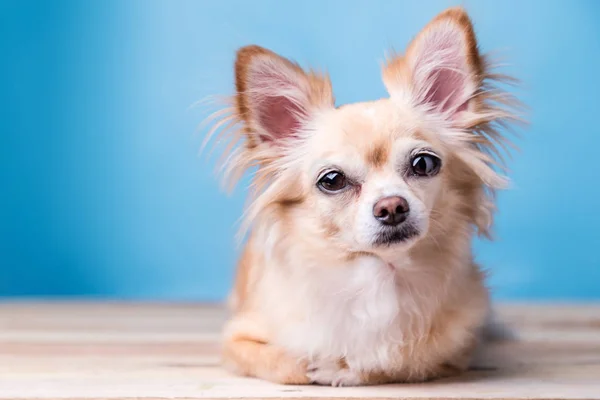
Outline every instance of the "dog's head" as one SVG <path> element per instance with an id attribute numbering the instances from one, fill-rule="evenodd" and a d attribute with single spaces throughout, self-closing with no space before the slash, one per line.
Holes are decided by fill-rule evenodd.
<path id="1" fill-rule="evenodd" d="M 401 248 L 409 248 L 434 229 L 441 231 L 457 218 L 485 233 L 489 225 L 492 204 L 490 191 L 505 183 L 491 166 L 495 140 L 499 138 L 494 126 L 511 115 L 496 103 L 503 98 L 489 84 L 492 77 L 478 49 L 471 22 L 464 10 L 456 8 L 441 13 L 412 41 L 404 55 L 391 58 L 383 68 L 383 79 L 390 96 L 380 100 L 336 107 L 330 82 L 327 76 L 301 69 L 298 65 L 267 50 L 256 46 L 244 47 L 238 51 L 235 67 L 237 92 L 231 118 L 245 144 L 237 149 L 231 159 L 231 171 L 244 170 L 252 165 L 259 168 L 255 177 L 256 195 L 248 213 L 248 221 L 257 222 L 269 211 L 277 211 L 277 218 L 289 220 L 291 229 L 297 228 L 326 246 L 347 252 L 383 253 Z"/>

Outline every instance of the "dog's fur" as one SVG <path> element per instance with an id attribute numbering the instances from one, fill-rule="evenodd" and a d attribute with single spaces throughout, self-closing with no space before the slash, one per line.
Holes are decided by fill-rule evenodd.
<path id="1" fill-rule="evenodd" d="M 506 184 L 493 165 L 500 156 L 496 146 L 505 140 L 496 129 L 512 119 L 510 97 L 492 86 L 501 76 L 493 74 L 479 51 L 470 18 L 462 8 L 450 8 L 436 17 L 410 44 L 404 56 L 394 56 L 383 66 L 383 80 L 391 97 L 375 101 L 335 107 L 329 77 L 308 71 L 262 47 L 250 46 L 239 49 L 235 66 L 237 91 L 231 108 L 218 113 L 214 129 L 232 137 L 225 175 L 235 180 L 249 168 L 255 168 L 252 200 L 244 220 L 245 233 L 250 232 L 239 265 L 231 301 L 233 316 L 225 328 L 223 355 L 225 365 L 237 373 L 286 384 L 354 385 L 422 381 L 454 374 L 466 369 L 489 312 L 489 301 L 483 273 L 472 257 L 471 242 L 474 233 L 488 235 L 494 209 L 494 190 Z M 402 196 L 411 207 L 405 227 L 387 234 L 373 215 L 373 204 L 385 196 Z M 441 168 L 435 176 L 421 177 L 411 174 L 411 156 L 424 151 L 441 159 Z M 335 195 L 318 189 L 318 178 L 331 169 L 343 172 L 352 184 Z"/>

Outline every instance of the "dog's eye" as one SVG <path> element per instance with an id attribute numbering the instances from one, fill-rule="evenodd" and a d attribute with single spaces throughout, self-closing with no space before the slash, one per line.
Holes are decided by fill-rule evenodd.
<path id="1" fill-rule="evenodd" d="M 412 160 L 411 165 L 413 174 L 419 176 L 433 176 L 438 173 L 441 165 L 441 160 L 435 156 L 428 154 L 423 153 L 415 156 Z"/>
<path id="2" fill-rule="evenodd" d="M 318 182 L 318 187 L 322 190 L 326 192 L 331 193 L 338 192 L 345 188 L 348 184 L 347 180 L 343 173 L 336 171 L 332 171 L 325 174 Z"/>

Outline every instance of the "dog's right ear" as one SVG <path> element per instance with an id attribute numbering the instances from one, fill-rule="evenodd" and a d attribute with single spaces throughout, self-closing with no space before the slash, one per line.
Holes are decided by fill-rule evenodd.
<path id="1" fill-rule="evenodd" d="M 280 147 L 288 145 L 306 133 L 305 128 L 318 111 L 334 107 L 334 101 L 330 81 L 327 76 L 322 76 L 315 73 L 303 71 L 298 65 L 266 49 L 256 46 L 247 46 L 238 50 L 235 64 L 236 86 L 236 108 L 239 119 L 243 121 L 248 146 L 252 148 L 261 145 Z"/>

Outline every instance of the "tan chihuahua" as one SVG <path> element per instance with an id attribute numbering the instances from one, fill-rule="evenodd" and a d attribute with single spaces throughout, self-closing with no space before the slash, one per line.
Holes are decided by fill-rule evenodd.
<path id="1" fill-rule="evenodd" d="M 225 173 L 235 180 L 249 168 L 255 168 L 252 199 L 244 219 L 244 233 L 250 232 L 239 266 L 231 301 L 234 315 L 224 330 L 223 353 L 225 365 L 236 373 L 285 384 L 319 384 L 340 386 L 423 381 L 455 374 L 467 368 L 491 310 L 483 272 L 473 259 L 470 242 L 476 233 L 488 236 L 494 209 L 494 191 L 507 182 L 493 167 L 498 156 L 497 146 L 505 141 L 496 129 L 513 120 L 511 97 L 491 85 L 503 76 L 491 73 L 487 62 L 479 52 L 472 24 L 463 8 L 451 8 L 437 16 L 410 44 L 405 55 L 391 57 L 381 71 L 390 98 L 335 107 L 329 77 L 301 69 L 298 65 L 256 45 L 239 49 L 235 63 L 236 91 L 232 107 L 216 113 L 218 120 L 213 128 L 231 139 Z"/>

